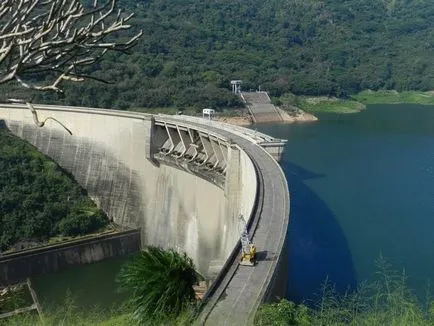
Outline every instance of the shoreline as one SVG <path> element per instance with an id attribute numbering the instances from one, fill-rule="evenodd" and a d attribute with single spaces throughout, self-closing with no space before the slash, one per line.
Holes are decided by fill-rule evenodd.
<path id="1" fill-rule="evenodd" d="M 281 116 L 284 123 L 288 124 L 293 123 L 305 123 L 318 121 L 319 119 L 313 114 L 300 109 L 298 109 L 294 115 L 290 114 L 289 112 L 278 107 L 276 107 L 276 108 Z"/>
<path id="2" fill-rule="evenodd" d="M 398 92 L 393 90 L 383 91 L 378 91 L 366 90 L 352 96 L 351 98 L 365 105 L 376 104 L 409 104 L 430 105 L 434 105 L 434 90 L 426 91 L 410 91 Z"/>
<path id="3" fill-rule="evenodd" d="M 273 99 L 274 104 L 281 116 L 283 121 L 275 122 L 276 123 L 290 124 L 295 123 L 308 123 L 318 121 L 316 113 L 328 113 L 349 114 L 358 113 L 366 109 L 367 105 L 380 104 L 407 104 L 434 105 L 434 90 L 430 91 L 411 91 L 399 92 L 392 90 L 385 90 L 379 91 L 365 90 L 346 99 L 342 99 L 334 97 L 320 96 L 310 96 L 296 95 L 289 93 L 285 93 L 281 97 Z M 246 108 L 235 108 L 237 109 L 226 110 L 216 115 L 215 120 L 221 122 L 239 126 L 247 127 L 254 124 L 253 120 Z M 172 108 L 136 109 L 131 111 L 154 113 L 176 114 L 176 109 Z M 186 110 L 185 114 L 198 115 Z"/>
<path id="4" fill-rule="evenodd" d="M 357 113 L 363 111 L 367 105 L 380 104 L 407 104 L 434 105 L 434 91 L 411 91 L 399 92 L 392 90 L 383 90 L 379 91 L 365 90 L 346 99 L 340 99 L 335 97 L 319 96 L 299 96 L 289 93 L 284 94 L 276 100 L 281 105 L 288 108 L 295 107 L 314 114 L 320 112 L 349 114 L 350 113 Z"/>
<path id="5" fill-rule="evenodd" d="M 292 115 L 286 111 L 277 107 L 276 108 L 282 119 L 282 121 L 270 122 L 271 123 L 283 124 L 302 123 L 307 123 L 311 122 L 318 121 L 318 118 L 314 115 L 310 113 L 304 112 L 303 110 L 299 110 L 298 114 Z M 251 116 L 246 114 L 241 116 L 226 116 L 222 115 L 216 117 L 216 121 L 230 124 L 234 125 L 247 127 L 255 124 Z"/>
<path id="6" fill-rule="evenodd" d="M 253 124 L 251 117 L 245 116 L 217 116 L 215 119 L 215 121 L 226 123 L 238 126 L 249 126 Z"/>

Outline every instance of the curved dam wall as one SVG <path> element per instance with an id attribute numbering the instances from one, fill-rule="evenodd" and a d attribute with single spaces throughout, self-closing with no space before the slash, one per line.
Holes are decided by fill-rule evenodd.
<path id="1" fill-rule="evenodd" d="M 148 115 L 106 110 L 36 106 L 39 120 L 51 117 L 61 122 L 71 131 L 71 135 L 55 121 L 49 119 L 41 129 L 34 124 L 34 115 L 27 107 L 16 105 L 0 105 L 0 118 L 13 133 L 28 141 L 70 173 L 114 222 L 125 226 L 141 228 L 142 246 L 153 245 L 185 251 L 195 262 L 200 272 L 207 277 L 214 278 L 239 240 L 238 221 L 239 213 L 249 218 L 254 207 L 257 188 L 257 176 L 252 162 L 247 153 L 231 140 L 214 132 L 179 121 L 175 124 L 169 125 L 161 118 Z M 172 153 L 182 153 L 188 158 L 188 151 L 196 151 L 191 157 L 196 157 L 196 164 L 167 155 L 166 149 Z"/>

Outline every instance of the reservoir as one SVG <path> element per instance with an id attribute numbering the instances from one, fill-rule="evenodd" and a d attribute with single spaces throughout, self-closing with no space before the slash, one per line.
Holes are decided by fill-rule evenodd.
<path id="1" fill-rule="evenodd" d="M 325 114 L 319 116 L 320 121 L 307 124 L 279 125 L 261 125 L 257 129 L 276 137 L 288 139 L 288 144 L 281 164 L 288 180 L 291 197 L 291 215 L 288 233 L 289 259 L 288 297 L 297 301 L 315 298 L 326 278 L 341 292 L 350 287 L 354 288 L 360 281 L 374 279 L 376 270 L 375 261 L 381 255 L 392 264 L 393 269 L 401 271 L 405 268 L 409 285 L 423 303 L 434 268 L 434 107 L 411 105 L 373 105 L 363 112 L 355 114 Z"/>
<path id="2" fill-rule="evenodd" d="M 43 275 L 32 278 L 32 285 L 38 296 L 38 299 L 45 310 L 51 310 L 55 311 L 60 308 L 65 306 L 66 301 L 72 301 L 74 306 L 81 312 L 88 312 L 97 309 L 104 312 L 108 312 L 114 308 L 118 308 L 127 299 L 127 295 L 118 290 L 119 287 L 116 281 L 117 276 L 123 264 L 128 261 L 128 257 L 108 259 L 104 261 L 82 266 L 77 266 L 61 272 Z"/>
<path id="3" fill-rule="evenodd" d="M 260 125 L 252 127 L 279 138 L 289 139 L 281 165 L 288 179 L 291 198 L 291 211 L 288 239 L 289 258 L 288 297 L 298 301 L 314 298 L 326 278 L 342 293 L 349 287 L 355 287 L 360 281 L 373 279 L 376 271 L 375 261 L 381 254 L 399 271 L 405 268 L 410 286 L 423 302 L 429 280 L 433 279 L 434 263 L 434 107 L 409 105 L 375 105 L 358 114 L 322 114 L 318 122 L 302 124 L 276 125 Z M 125 295 L 117 293 L 115 279 L 124 260 L 114 260 L 72 269 L 62 273 L 37 277 L 32 281 L 40 299 L 47 306 L 62 304 L 69 288 L 76 305 L 86 309 L 97 304 L 101 307 L 109 309 L 114 305 L 118 305 L 125 299 Z"/>

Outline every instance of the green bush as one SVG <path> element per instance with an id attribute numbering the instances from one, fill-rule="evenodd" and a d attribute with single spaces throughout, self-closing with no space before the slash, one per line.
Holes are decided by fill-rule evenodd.
<path id="1" fill-rule="evenodd" d="M 179 318 L 186 320 L 190 320 L 192 316 L 189 312 L 195 303 L 195 293 L 192 286 L 198 283 L 201 278 L 199 274 L 195 271 L 195 267 L 192 260 L 185 254 L 179 254 L 173 250 L 164 250 L 160 248 L 152 247 L 148 247 L 147 249 L 137 254 L 127 263 L 122 268 L 118 277 L 118 281 L 121 289 L 130 293 L 130 305 L 133 310 L 132 317 L 143 325 L 165 325 L 170 322 Z"/>
<path id="2" fill-rule="evenodd" d="M 80 214 L 71 214 L 66 218 L 61 220 L 59 224 L 59 230 L 62 235 L 68 236 L 72 236 L 81 235 L 89 233 L 96 231 L 107 224 L 106 220 L 102 214 L 94 215 L 87 215 L 82 213 Z"/>

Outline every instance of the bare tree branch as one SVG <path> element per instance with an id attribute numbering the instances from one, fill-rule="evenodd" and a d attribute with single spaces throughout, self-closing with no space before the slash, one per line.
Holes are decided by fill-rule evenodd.
<path id="1" fill-rule="evenodd" d="M 50 116 L 41 121 L 40 121 L 36 110 L 33 106 L 32 103 L 28 102 L 18 99 L 9 99 L 8 101 L 12 103 L 25 103 L 27 107 L 28 107 L 32 114 L 35 125 L 41 128 L 43 127 L 48 120 L 52 120 L 56 122 L 60 125 L 71 135 L 73 135 L 72 134 L 71 130 L 67 128 L 64 124 L 55 118 Z"/>
<path id="2" fill-rule="evenodd" d="M 44 91 L 62 92 L 60 83 L 65 80 L 76 81 L 82 81 L 89 78 L 99 80 L 85 72 L 84 68 L 100 60 L 109 50 L 125 52 L 135 45 L 142 34 L 142 30 L 124 42 L 111 42 L 107 40 L 113 33 L 131 29 L 129 22 L 134 14 L 123 15 L 121 10 L 116 10 L 116 0 L 107 0 L 101 6 L 97 0 L 87 9 L 79 0 L 1 0 L 0 7 L 0 84 L 16 80 L 24 87 Z M 34 78 L 35 74 L 43 75 L 39 82 Z"/>

